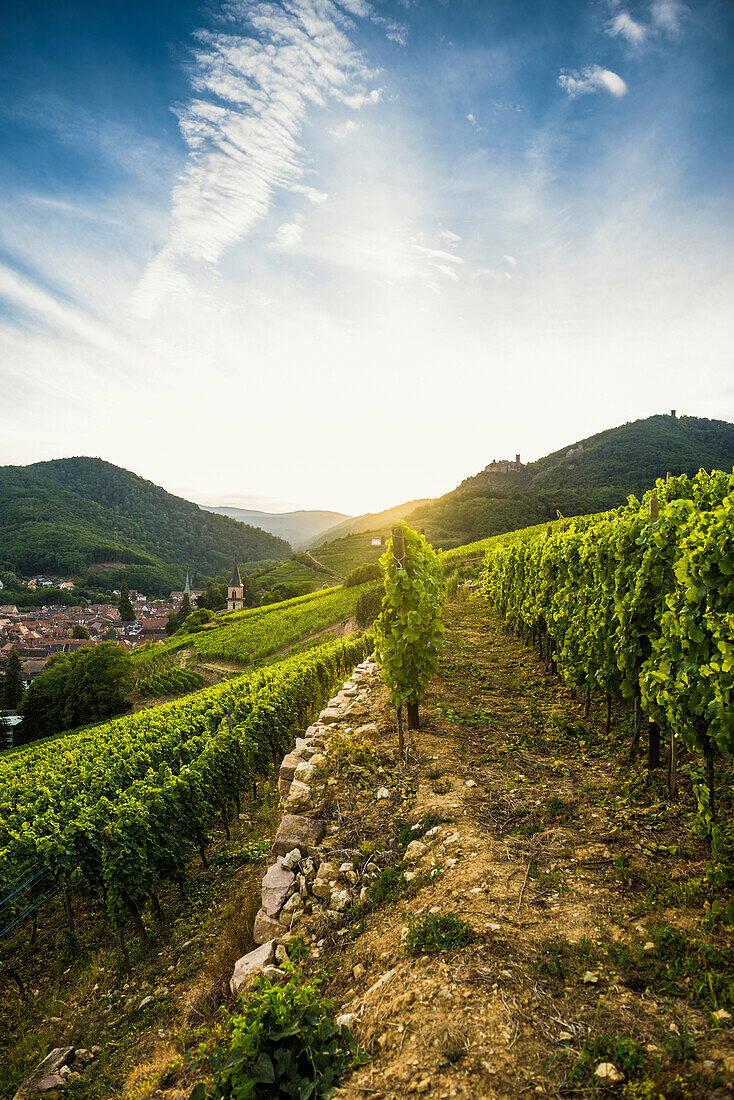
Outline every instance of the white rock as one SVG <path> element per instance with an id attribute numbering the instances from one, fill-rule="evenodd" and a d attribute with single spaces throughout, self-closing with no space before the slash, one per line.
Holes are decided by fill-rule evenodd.
<path id="1" fill-rule="evenodd" d="M 414 862 L 421 858 L 425 853 L 428 850 L 425 844 L 418 840 L 413 840 L 408 845 L 404 857 L 407 862 Z"/>
<path id="2" fill-rule="evenodd" d="M 598 1065 L 595 1070 L 594 1076 L 601 1080 L 611 1084 L 615 1084 L 623 1082 L 625 1078 L 624 1074 L 612 1063 L 608 1062 L 603 1062 Z"/>
<path id="3" fill-rule="evenodd" d="M 337 1026 L 351 1028 L 356 1020 L 356 1014 L 352 1013 L 344 1013 L 336 1018 L 336 1022 Z"/>
<path id="4" fill-rule="evenodd" d="M 390 791 L 385 787 L 378 788 L 376 795 L 376 800 L 382 800 L 389 799 L 390 795 Z"/>
<path id="5" fill-rule="evenodd" d="M 285 871 L 294 871 L 303 858 L 300 849 L 294 847 L 282 860 L 282 866 Z"/>
<path id="6" fill-rule="evenodd" d="M 330 908 L 339 912 L 346 910 L 351 905 L 351 893 L 345 888 L 337 887 L 331 891 L 330 900 Z"/>
<path id="7" fill-rule="evenodd" d="M 237 960 L 230 983 L 231 992 L 236 996 L 240 988 L 247 979 L 262 971 L 264 967 L 271 963 L 275 949 L 275 941 L 271 940 L 266 942 L 259 947 Z"/>
<path id="8" fill-rule="evenodd" d="M 287 797 L 284 804 L 284 812 L 287 814 L 296 814 L 301 811 L 312 809 L 313 807 L 311 788 L 304 783 L 294 780 L 291 786 Z"/>
<path id="9" fill-rule="evenodd" d="M 305 761 L 297 766 L 294 775 L 294 781 L 302 783 L 306 785 L 310 785 L 314 778 L 316 773 L 316 768 L 310 763 Z"/>
<path id="10" fill-rule="evenodd" d="M 473 788 L 477 787 L 477 783 L 474 780 L 470 779 L 465 782 L 465 786 L 468 788 Z"/>

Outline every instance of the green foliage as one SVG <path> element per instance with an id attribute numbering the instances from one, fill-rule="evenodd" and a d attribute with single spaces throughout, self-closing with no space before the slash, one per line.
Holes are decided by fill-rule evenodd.
<path id="1" fill-rule="evenodd" d="M 199 629 L 204 625 L 212 621 L 213 617 L 213 613 L 208 609 L 203 608 L 192 612 L 183 620 L 182 629 L 186 632 L 193 632 Z"/>
<path id="2" fill-rule="evenodd" d="M 201 1085 L 192 1093 L 191 1100 L 266 1100 L 290 1097 L 296 1100 L 329 1100 L 337 1091 L 336 1082 L 344 1072 L 368 1060 L 358 1049 L 348 1029 L 335 1023 L 335 1005 L 321 994 L 316 983 L 303 983 L 300 971 L 295 971 L 285 985 L 272 985 L 263 977 L 256 979 L 252 994 L 241 1010 L 226 1019 L 229 1048 L 216 1050 L 208 1058 L 215 1071 L 214 1082 L 210 1090 Z"/>
<path id="3" fill-rule="evenodd" d="M 13 650 L 6 661 L 2 697 L 3 707 L 9 709 L 17 709 L 22 700 L 25 690 L 24 686 L 22 664 L 17 652 Z"/>
<path id="4" fill-rule="evenodd" d="M 96 458 L 70 458 L 18 467 L 7 466 L 0 469 L 0 555 L 16 573 L 73 573 L 86 578 L 90 587 L 106 590 L 121 586 L 122 581 L 151 595 L 165 595 L 182 584 L 182 570 L 188 565 L 207 575 L 216 575 L 230 567 L 234 557 L 241 562 L 288 557 L 290 549 L 286 542 L 261 530 L 202 509 L 125 470 Z M 119 563 L 115 570 L 100 570 L 100 564 Z"/>
<path id="5" fill-rule="evenodd" d="M 423 698 L 429 682 L 437 672 L 443 632 L 442 612 L 444 599 L 443 571 L 435 553 L 424 537 L 402 524 L 405 547 L 405 563 L 399 567 L 393 556 L 392 539 L 381 559 L 385 577 L 385 594 L 382 612 L 376 621 L 377 651 L 381 664 L 381 673 L 388 686 L 392 703 L 398 708 L 405 703 L 417 703 Z"/>
<path id="6" fill-rule="evenodd" d="M 555 643 L 554 656 L 562 677 L 576 688 L 598 688 L 617 696 L 641 695 L 643 707 L 649 717 L 670 728 L 690 748 L 711 758 L 715 748 L 724 753 L 734 748 L 734 645 L 730 621 L 734 595 L 734 474 L 700 472 L 692 479 L 682 476 L 658 482 L 641 502 L 631 496 L 627 505 L 604 516 L 575 519 L 546 536 L 492 543 L 487 551 L 484 592 L 515 628 L 548 633 Z M 657 518 L 651 517 L 650 502 L 654 494 L 660 507 Z"/>
<path id="7" fill-rule="evenodd" d="M 215 612 L 226 608 L 227 602 L 227 584 L 222 584 L 210 581 L 203 592 L 197 598 L 197 607 Z M 247 577 L 242 577 L 245 601 L 246 606 L 251 606 L 253 601 L 251 586 Z"/>
<path id="8" fill-rule="evenodd" d="M 600 1063 L 607 1062 L 614 1064 L 628 1079 L 639 1077 L 644 1070 L 648 1059 L 644 1047 L 632 1038 L 602 1034 L 585 1040 L 578 1061 L 569 1074 L 568 1079 L 571 1084 L 593 1085 L 596 1066 Z"/>
<path id="9" fill-rule="evenodd" d="M 372 563 L 367 563 L 358 566 L 349 572 L 345 580 L 345 587 L 352 587 L 370 582 L 382 580 L 382 570 L 379 565 Z"/>
<path id="10" fill-rule="evenodd" d="M 373 624 L 381 612 L 384 593 L 384 586 L 380 584 L 368 589 L 361 594 L 355 606 L 354 611 L 356 622 L 361 629 L 365 629 Z"/>
<path id="11" fill-rule="evenodd" d="M 127 709 L 126 695 L 134 684 L 135 676 L 128 652 L 111 641 L 84 648 L 69 656 L 61 655 L 51 659 L 41 673 L 30 685 L 22 706 L 23 721 L 17 739 L 24 742 L 67 730 L 123 712 Z"/>
<path id="12" fill-rule="evenodd" d="M 204 677 L 194 670 L 179 668 L 175 666 L 168 660 L 159 660 L 153 659 L 137 666 L 137 689 L 142 696 L 174 695 L 192 691 L 202 687 L 205 683 Z"/>
<path id="13" fill-rule="evenodd" d="M 261 605 L 267 605 L 292 599 L 301 596 L 309 594 L 314 590 L 314 582 L 306 581 L 287 582 L 283 581 L 275 584 L 263 594 L 261 601 Z"/>
<path id="14" fill-rule="evenodd" d="M 200 660 L 223 658 L 244 666 L 265 658 L 337 622 L 350 619 L 362 590 L 337 587 L 304 596 L 279 604 L 217 615 L 211 626 L 197 633 L 189 634 L 182 633 L 155 648 L 155 653 L 160 657 L 173 654 L 182 648 L 192 647 Z M 147 659 L 144 654 L 139 657 L 137 649 L 133 654 L 133 662 Z"/>
<path id="15" fill-rule="evenodd" d="M 144 710 L 0 757 L 0 896 L 4 896 L 22 868 L 43 860 L 57 876 L 64 873 L 75 888 L 92 895 L 105 890 L 108 908 L 118 919 L 130 902 L 142 906 L 160 881 L 181 881 L 188 858 L 206 843 L 206 829 L 257 776 L 266 776 L 291 743 L 294 728 L 302 728 L 329 697 L 336 683 L 369 652 L 366 640 L 354 637 L 327 644 L 274 666 L 235 677 L 171 703 Z M 101 645 L 75 655 L 52 660 L 33 685 L 58 676 L 64 683 L 76 659 L 118 647 Z"/>
<path id="16" fill-rule="evenodd" d="M 131 623 L 135 621 L 135 613 L 130 600 L 128 585 L 123 583 L 121 589 L 118 607 L 121 621 L 125 623 Z"/>
<path id="17" fill-rule="evenodd" d="M 484 539 L 500 533 L 554 520 L 559 512 L 564 516 L 578 516 L 622 506 L 631 492 L 641 496 L 663 471 L 693 477 L 700 468 L 730 470 L 734 464 L 734 424 L 695 417 L 657 415 L 602 432 L 583 440 L 583 454 L 567 456 L 568 446 L 518 470 L 499 475 L 483 472 L 467 479 L 453 491 L 405 515 L 412 527 L 425 528 L 434 545 L 452 545 Z"/>
<path id="18" fill-rule="evenodd" d="M 75 639 L 84 640 L 90 637 L 88 629 L 81 624 L 77 623 L 73 625 L 72 636 Z"/>
<path id="19" fill-rule="evenodd" d="M 449 914 L 427 914 L 419 916 L 408 914 L 408 933 L 405 939 L 405 947 L 409 954 L 415 956 L 447 950 L 467 945 L 475 940 L 476 936 L 471 926 L 464 921 Z"/>

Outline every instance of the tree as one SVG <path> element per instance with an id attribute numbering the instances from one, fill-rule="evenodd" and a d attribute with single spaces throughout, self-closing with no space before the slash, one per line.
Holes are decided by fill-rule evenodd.
<path id="1" fill-rule="evenodd" d="M 381 613 L 376 621 L 377 653 L 382 665 L 382 676 L 389 688 L 391 700 L 398 710 L 399 728 L 401 732 L 402 705 L 407 704 L 409 729 L 419 728 L 418 705 L 437 670 L 443 630 L 442 612 L 445 595 L 445 586 L 442 567 L 433 549 L 423 536 L 418 534 L 402 522 L 393 526 L 393 537 L 380 561 L 385 571 L 385 596 Z"/>
<path id="2" fill-rule="evenodd" d="M 118 607 L 121 621 L 128 623 L 134 622 L 136 617 L 129 596 L 129 590 L 127 584 L 122 584 Z"/>
<path id="3" fill-rule="evenodd" d="M 181 628 L 185 621 L 192 612 L 191 603 L 188 594 L 184 594 L 181 604 L 177 611 L 169 615 L 166 625 L 166 634 L 171 635 Z"/>
<path id="4" fill-rule="evenodd" d="M 382 570 L 378 564 L 374 563 L 366 563 L 354 568 L 347 576 L 344 583 L 345 587 L 354 587 L 372 581 L 382 580 Z"/>
<path id="5" fill-rule="evenodd" d="M 207 583 L 206 590 L 197 597 L 197 606 L 201 609 L 205 609 L 215 612 L 224 609 L 227 603 L 227 585 L 211 581 Z M 244 584 L 247 584 L 247 579 L 245 579 Z M 244 597 L 247 598 L 247 590 Z"/>
<path id="6" fill-rule="evenodd" d="M 24 685 L 22 664 L 16 651 L 12 651 L 9 656 L 6 665 L 3 693 L 3 704 L 8 709 L 16 709 L 21 701 L 25 690 Z"/>
<path id="7" fill-rule="evenodd" d="M 90 635 L 88 629 L 83 625 L 78 623 L 73 625 L 72 636 L 75 639 L 89 639 Z"/>
<path id="8" fill-rule="evenodd" d="M 355 617 L 358 627 L 364 630 L 372 624 L 381 612 L 384 593 L 384 585 L 375 585 L 360 595 L 355 606 Z"/>
<path id="9" fill-rule="evenodd" d="M 130 709 L 125 696 L 134 687 L 135 675 L 129 653 L 113 642 L 105 642 L 95 646 L 86 647 L 69 656 L 61 654 L 52 658 L 41 673 L 32 683 L 24 699 L 22 709 L 23 720 L 20 731 L 22 740 L 27 741 L 105 719 Z"/>

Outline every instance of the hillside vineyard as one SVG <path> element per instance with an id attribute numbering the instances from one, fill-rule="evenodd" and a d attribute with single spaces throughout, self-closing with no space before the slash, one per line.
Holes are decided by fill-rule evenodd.
<path id="1" fill-rule="evenodd" d="M 371 638 L 354 636 L 285 660 L 277 666 L 234 677 L 183 699 L 40 744 L 0 760 L 0 896 L 7 898 L 23 874 L 41 862 L 48 866 L 58 884 L 65 883 L 85 896 L 104 896 L 109 912 L 119 921 L 126 910 L 137 912 L 162 880 L 182 881 L 187 859 L 205 844 L 205 830 L 216 815 L 225 815 L 257 776 L 265 776 L 289 745 L 294 727 L 325 703 L 336 681 L 369 651 Z"/>
<path id="2" fill-rule="evenodd" d="M 536 529 L 533 538 L 499 540 L 487 549 L 483 592 L 513 627 L 531 637 L 549 637 L 557 669 L 567 683 L 582 689 L 598 688 L 612 696 L 639 699 L 643 712 L 669 732 L 673 754 L 678 737 L 689 749 L 704 755 L 710 788 L 713 792 L 713 760 L 717 752 L 730 753 L 734 742 L 734 638 L 732 612 L 734 604 L 734 474 L 700 472 L 694 479 L 683 476 L 661 481 L 640 502 L 632 496 L 626 506 L 605 515 L 574 520 L 544 535 Z"/>

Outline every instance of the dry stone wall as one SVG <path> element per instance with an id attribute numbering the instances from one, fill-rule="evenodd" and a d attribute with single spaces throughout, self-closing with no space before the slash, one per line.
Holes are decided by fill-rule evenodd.
<path id="1" fill-rule="evenodd" d="M 294 934 L 308 910 L 320 907 L 333 920 L 360 899 L 355 895 L 358 877 L 350 862 L 335 863 L 326 858 L 321 846 L 328 832 L 324 811 L 328 780 L 328 747 L 335 734 L 347 736 L 365 731 L 364 719 L 369 717 L 368 694 L 379 678 L 379 667 L 371 656 L 355 667 L 349 678 L 283 760 L 280 769 L 278 788 L 283 815 L 271 848 L 272 862 L 262 881 L 261 906 L 255 918 L 253 937 L 259 946 L 237 961 L 230 983 L 233 995 L 258 972 L 276 979 L 281 973 L 275 964 L 287 959 L 282 942 Z"/>

